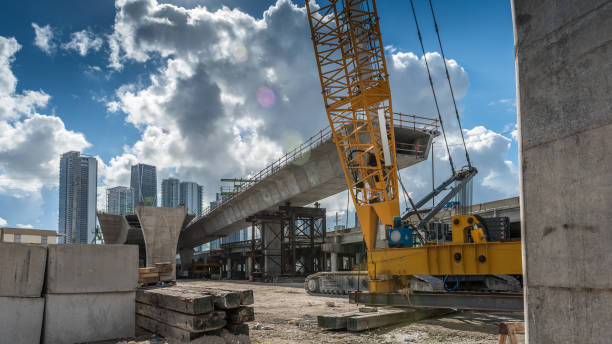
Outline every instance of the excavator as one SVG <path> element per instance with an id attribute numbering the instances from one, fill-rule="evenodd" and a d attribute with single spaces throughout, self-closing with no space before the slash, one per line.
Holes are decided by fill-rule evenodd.
<path id="1" fill-rule="evenodd" d="M 464 143 L 468 165 L 461 169 L 454 169 L 450 152 L 452 176 L 418 202 L 410 200 L 412 209 L 400 214 L 400 183 L 396 159 L 393 110 L 390 84 L 375 0 L 329 0 L 314 2 L 305 0 L 321 87 L 324 105 L 352 200 L 360 223 L 367 254 L 367 292 L 363 290 L 359 273 L 344 273 L 324 272 L 308 276 L 305 285 L 308 292 L 349 293 L 351 302 L 371 304 L 408 303 L 419 303 L 418 291 L 441 291 L 447 294 L 460 291 L 447 284 L 459 284 L 460 280 L 488 280 L 484 288 L 503 285 L 502 289 L 516 289 L 522 270 L 520 241 L 503 239 L 489 232 L 486 219 L 474 215 L 462 214 L 452 216 L 448 241 L 428 240 L 428 224 L 452 198 L 462 191 L 477 173 L 477 169 L 472 166 Z M 376 248 L 378 230 L 385 230 L 386 248 Z M 430 81 L 445 141 L 446 136 L 430 74 Z M 419 210 L 438 195 L 438 203 L 426 211 Z M 417 23 L 419 37 L 424 54 L 420 30 Z M 426 301 L 435 304 L 439 301 Z"/>

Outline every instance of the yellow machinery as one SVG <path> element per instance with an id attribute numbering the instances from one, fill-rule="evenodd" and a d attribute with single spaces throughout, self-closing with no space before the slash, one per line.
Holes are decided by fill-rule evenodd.
<path id="1" fill-rule="evenodd" d="M 386 228 L 402 229 L 400 236 L 418 234 L 423 224 L 434 215 L 421 220 L 419 227 L 401 228 L 406 222 L 398 223 L 400 213 L 392 102 L 385 56 L 379 26 L 379 18 L 374 0 L 337 0 L 319 1 L 319 5 L 307 0 L 306 4 L 325 107 L 350 194 L 355 206 L 368 252 L 369 293 L 385 293 L 403 289 L 408 275 L 461 275 L 522 274 L 520 242 L 490 242 L 479 220 L 472 216 L 455 216 L 452 220 L 452 242 L 440 244 L 429 244 L 423 241 L 413 245 L 380 249 L 375 248 L 379 220 Z M 431 195 L 435 196 L 454 181 L 468 181 L 477 171 L 471 167 L 467 170 L 456 172 L 453 167 L 453 176 Z"/>

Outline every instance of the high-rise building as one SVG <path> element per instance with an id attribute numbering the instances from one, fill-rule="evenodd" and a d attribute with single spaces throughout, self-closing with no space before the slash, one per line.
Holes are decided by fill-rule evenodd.
<path id="1" fill-rule="evenodd" d="M 157 188 L 156 167 L 154 166 L 143 164 L 139 164 L 131 166 L 131 175 L 130 186 L 134 192 L 134 208 L 141 202 L 146 205 L 157 206 Z"/>
<path id="2" fill-rule="evenodd" d="M 173 178 L 169 178 L 162 181 L 162 204 L 161 202 L 162 207 L 169 207 L 173 208 L 178 206 L 181 202 L 180 197 L 180 180 Z"/>
<path id="3" fill-rule="evenodd" d="M 127 214 L 133 214 L 134 212 L 133 190 L 130 188 L 122 186 L 116 186 L 118 187 L 108 188 L 107 191 L 107 205 L 106 209 L 107 213 L 112 214 L 122 215 Z"/>
<path id="4" fill-rule="evenodd" d="M 61 155 L 59 179 L 59 210 L 58 233 L 65 235 L 59 239 L 60 243 L 74 243 L 83 244 L 90 243 L 93 239 L 95 233 L 96 221 L 97 183 L 97 159 L 93 157 L 81 156 L 79 152 L 71 151 Z"/>
<path id="5" fill-rule="evenodd" d="M 202 187 L 196 183 L 190 182 L 180 182 L 180 203 L 185 205 L 188 214 L 192 214 L 199 215 L 202 213 Z"/>

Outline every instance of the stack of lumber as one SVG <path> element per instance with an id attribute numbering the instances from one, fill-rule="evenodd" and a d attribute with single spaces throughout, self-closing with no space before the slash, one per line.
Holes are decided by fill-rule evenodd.
<path id="1" fill-rule="evenodd" d="M 247 322 L 254 320 L 254 313 L 252 305 L 254 302 L 252 290 L 224 290 L 222 289 L 180 285 L 182 286 L 158 287 L 139 289 L 136 295 L 136 326 L 175 341 L 188 343 L 195 340 L 205 342 L 218 343 L 231 342 L 236 343 L 249 342 L 249 328 Z"/>
<path id="2" fill-rule="evenodd" d="M 138 285 L 141 286 L 156 285 L 159 281 L 159 271 L 158 267 L 147 267 L 143 268 L 139 268 Z"/>

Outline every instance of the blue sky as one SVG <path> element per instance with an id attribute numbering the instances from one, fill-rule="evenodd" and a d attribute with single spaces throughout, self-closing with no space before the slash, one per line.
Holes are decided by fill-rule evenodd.
<path id="1" fill-rule="evenodd" d="M 28 90 L 44 92 L 52 98 L 35 113 L 60 118 L 66 131 L 82 134 L 89 144 L 82 153 L 100 157 L 99 187 L 126 184 L 126 169 L 130 162 L 141 161 L 158 164 L 161 178 L 170 175 L 203 183 L 208 201 L 213 199 L 219 177 L 239 177 L 263 167 L 298 138 L 308 137 L 325 124 L 317 80 L 312 78 L 314 60 L 307 50 L 312 45 L 301 21 L 298 10 L 269 1 L 236 0 L 230 1 L 167 1 L 177 13 L 193 10 L 201 4 L 218 15 L 217 19 L 202 18 L 218 24 L 221 17 L 233 17 L 216 26 L 235 30 L 242 25 L 255 25 L 241 15 L 254 17 L 254 21 L 268 21 L 268 27 L 245 44 L 250 56 L 239 69 L 246 85 L 236 86 L 232 68 L 224 69 L 222 58 L 215 57 L 208 43 L 208 34 L 215 36 L 215 26 L 202 28 L 202 37 L 176 34 L 186 47 L 166 41 L 174 33 L 152 27 L 146 35 L 113 26 L 119 13 L 140 0 L 128 1 L 26 1 L 5 3 L 0 14 L 0 37 L 15 38 L 21 48 L 10 58 L 10 70 L 17 80 L 13 98 Z M 463 125 L 467 130 L 483 125 L 494 138 L 483 156 L 486 165 L 489 153 L 499 157 L 480 182 L 483 186 L 481 201 L 518 194 L 516 173 L 505 171 L 509 164 L 517 166 L 517 146 L 511 135 L 516 120 L 512 22 L 509 1 L 438 1 L 434 3 L 447 58 L 456 60 Z M 41 183 L 27 190 L 0 186 L 0 217 L 11 226 L 21 224 L 47 229 L 57 229 L 57 171 L 38 167 L 50 161 L 48 156 L 41 156 L 39 162 L 25 165 Z M 203 94 L 221 89 L 221 99 L 211 98 L 193 108 L 217 109 L 209 115 L 203 110 L 202 122 L 218 120 L 218 113 L 225 114 L 227 131 L 238 135 L 230 138 L 239 153 L 226 167 L 210 168 L 226 161 L 222 157 L 194 154 L 187 146 L 211 147 L 216 144 L 207 141 L 225 127 L 213 128 L 198 123 L 198 133 L 183 124 L 185 119 L 194 124 L 198 116 L 180 107 L 170 106 L 178 94 L 168 92 L 176 80 L 193 83 L 189 90 L 199 86 L 196 81 L 214 88 L 203 88 Z M 388 59 L 395 52 L 421 54 L 408 1 L 378 1 L 378 7 L 384 44 L 395 48 L 388 51 Z M 262 109 L 250 104 L 251 94 L 246 84 L 252 81 L 254 89 L 266 84 L 278 94 L 279 102 L 275 109 Z M 427 52 L 438 51 L 427 1 L 415 0 Z M 100 48 L 89 48 L 84 55 L 65 47 L 75 33 L 83 30 L 101 42 Z M 52 49 L 46 52 L 34 44 L 35 35 L 33 23 L 41 27 L 48 25 L 53 34 Z M 397 87 L 393 89 L 394 97 L 410 98 L 411 76 L 398 68 Z M 20 176 L 5 173 L 14 162 L 14 154 L 5 154 L 0 160 L 0 178 L 12 178 L 18 184 Z M 283 51 L 267 51 L 257 60 L 251 59 L 255 52 L 272 45 L 275 38 L 294 48 Z M 307 78 L 313 97 L 298 98 L 300 84 L 288 77 L 295 72 L 294 79 Z M 317 112 L 317 119 L 311 126 L 300 126 L 301 112 Z M 193 72 L 188 77 L 180 76 L 171 61 L 185 63 Z M 122 27 L 138 28 L 141 23 L 126 17 L 117 18 Z M 111 64 L 112 49 L 109 41 L 117 45 L 120 66 Z M 14 127 L 28 118 L 26 113 L 5 121 Z M 295 31 L 279 30 L 276 36 L 274 23 L 283 21 L 283 27 L 296 26 Z M 152 0 L 147 8 L 152 14 L 164 6 Z M 503 175 L 514 188 L 501 187 L 499 177 Z M 221 3 L 237 10 L 220 15 Z M 199 95 L 195 91 L 191 99 L 181 99 L 179 104 L 195 102 Z M 161 110 L 151 110 L 141 104 L 157 103 Z M 425 98 L 425 105 L 415 104 L 414 110 L 432 107 Z M 276 8 L 264 19 L 263 12 L 275 4 Z M 151 149 L 151 142 L 169 147 Z M 188 50 L 199 43 L 204 47 L 198 50 Z M 396 108 L 395 111 L 413 112 L 413 109 Z M 291 134 L 275 135 L 276 129 Z M 300 56 L 291 55 L 293 50 L 303 52 Z M 131 40 L 138 43 L 136 47 L 130 45 Z M 158 86 L 151 80 L 157 76 Z M 413 173 L 426 174 L 424 169 Z"/>

